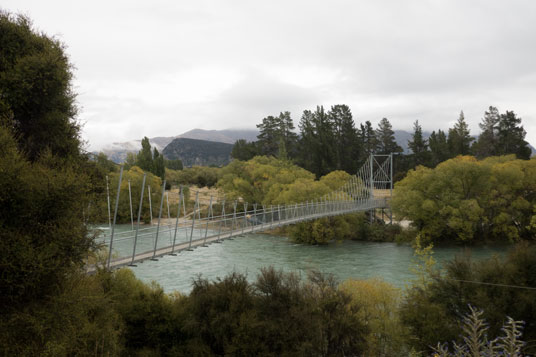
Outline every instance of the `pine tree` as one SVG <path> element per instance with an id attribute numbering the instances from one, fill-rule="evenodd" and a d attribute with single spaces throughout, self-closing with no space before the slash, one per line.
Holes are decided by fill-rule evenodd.
<path id="1" fill-rule="evenodd" d="M 291 113 L 287 111 L 281 112 L 278 118 L 279 132 L 280 138 L 282 138 L 284 142 L 286 152 L 288 153 L 288 156 L 292 157 L 296 156 L 297 144 L 298 139 L 298 135 L 294 132 L 295 128 L 291 117 Z"/>
<path id="2" fill-rule="evenodd" d="M 463 111 L 461 111 L 458 120 L 454 126 L 454 127 L 449 129 L 448 141 L 451 158 L 460 155 L 466 155 L 470 154 L 471 142 L 475 139 L 470 136 L 470 132 L 467 124 L 465 120 Z"/>
<path id="3" fill-rule="evenodd" d="M 361 139 L 363 150 L 363 156 L 362 160 L 364 161 L 371 154 L 375 154 L 377 147 L 377 142 L 376 133 L 372 126 L 371 121 L 366 121 L 364 125 L 360 123 L 361 131 Z"/>
<path id="4" fill-rule="evenodd" d="M 380 154 L 401 153 L 403 150 L 396 142 L 392 128 L 391 124 L 387 118 L 383 118 L 379 123 L 375 133 L 376 133 L 377 143 L 377 153 Z"/>
<path id="5" fill-rule="evenodd" d="M 435 131 L 433 131 L 429 138 L 428 142 L 430 150 L 431 156 L 431 161 L 432 167 L 450 158 L 450 153 L 446 134 L 442 130 L 438 130 L 437 135 Z"/>
<path id="6" fill-rule="evenodd" d="M 258 141 L 257 141 L 260 151 L 261 155 L 266 155 L 277 156 L 278 150 L 279 138 L 281 134 L 280 132 L 279 117 L 269 116 L 262 119 L 262 123 L 257 125 L 257 127 L 259 130 L 259 134 L 257 137 Z"/>
<path id="7" fill-rule="evenodd" d="M 164 159 L 163 155 L 160 154 L 156 147 L 153 150 L 153 166 L 151 172 L 155 175 L 159 177 L 163 180 L 164 180 L 165 176 L 165 166 Z"/>
<path id="8" fill-rule="evenodd" d="M 151 151 L 151 146 L 148 138 L 144 137 L 142 140 L 141 145 L 142 143 L 142 148 L 139 152 L 137 156 L 136 164 L 143 170 L 146 171 L 152 171 L 153 167 L 153 159 Z"/>
<path id="9" fill-rule="evenodd" d="M 353 173 L 357 170 L 360 148 L 357 132 L 350 108 L 345 104 L 332 106 L 330 112 L 328 113 L 333 129 L 334 146 L 335 156 L 335 168 L 339 170 L 344 170 L 349 173 Z"/>
<path id="10" fill-rule="evenodd" d="M 472 150 L 475 155 L 480 158 L 496 155 L 498 148 L 498 127 L 500 119 L 500 114 L 496 107 L 490 106 L 488 111 L 486 111 L 483 119 L 479 126 L 482 131 L 478 139 L 474 144 Z"/>
<path id="11" fill-rule="evenodd" d="M 322 176 L 334 170 L 335 164 L 335 143 L 332 124 L 322 105 L 317 107 L 316 111 L 312 113 L 312 121 L 316 135 L 316 145 L 314 148 L 315 155 L 313 165 L 314 169 L 313 172 L 318 176 Z"/>
<path id="12" fill-rule="evenodd" d="M 428 162 L 429 156 L 428 145 L 426 141 L 423 136 L 422 128 L 417 120 L 414 124 L 414 132 L 412 135 L 412 140 L 408 141 L 408 146 L 412 152 L 415 165 L 424 165 Z"/>
<path id="13" fill-rule="evenodd" d="M 516 154 L 517 157 L 521 159 L 529 159 L 531 155 L 531 151 L 526 141 L 524 140 L 526 133 L 521 123 L 521 118 L 518 118 L 513 111 L 506 111 L 506 114 L 501 114 L 498 126 L 498 150 L 497 154 L 501 155 L 512 154 Z"/>
<path id="14" fill-rule="evenodd" d="M 298 157 L 298 161 L 302 167 L 309 171 L 313 171 L 314 150 L 316 143 L 316 136 L 314 127 L 313 122 L 313 113 L 309 110 L 304 110 L 298 126 L 300 131 L 299 144 Z"/>

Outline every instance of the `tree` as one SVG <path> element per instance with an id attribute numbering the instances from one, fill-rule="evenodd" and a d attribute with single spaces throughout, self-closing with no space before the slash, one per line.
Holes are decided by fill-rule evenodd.
<path id="1" fill-rule="evenodd" d="M 490 106 L 488 111 L 486 111 L 483 119 L 479 126 L 482 131 L 478 139 L 474 144 L 472 149 L 475 155 L 479 158 L 484 158 L 490 156 L 496 155 L 498 150 L 498 126 L 500 119 L 500 115 L 498 110 L 496 107 Z"/>
<path id="2" fill-rule="evenodd" d="M 299 139 L 299 143 L 298 160 L 301 166 L 307 170 L 312 171 L 315 154 L 314 153 L 314 149 L 316 145 L 316 140 L 315 129 L 313 123 L 313 113 L 309 110 L 304 110 L 304 111 L 300 120 L 299 125 L 300 134 Z"/>
<path id="3" fill-rule="evenodd" d="M 461 111 L 458 120 L 454 126 L 454 127 L 449 129 L 448 141 L 451 157 L 454 157 L 458 155 L 466 155 L 470 154 L 471 142 L 475 139 L 470 136 L 470 132 L 467 124 L 465 120 L 463 111 Z"/>
<path id="4" fill-rule="evenodd" d="M 257 125 L 259 132 L 257 144 L 260 152 L 259 153 L 263 155 L 267 155 L 276 157 L 279 153 L 280 141 L 283 140 L 284 146 L 287 152 L 294 153 L 297 141 L 297 134 L 293 132 L 294 126 L 290 114 L 287 110 L 286 112 L 281 112 L 279 116 L 276 117 L 272 116 L 265 117 L 262 121 L 262 123 Z"/>
<path id="5" fill-rule="evenodd" d="M 0 187 L 0 307 L 2 314 L 0 325 L 0 344 L 4 355 L 64 355 L 107 354 L 98 347 L 109 343 L 113 346 L 118 340 L 117 335 L 112 336 L 118 327 L 106 298 L 86 275 L 83 266 L 96 245 L 86 221 L 89 203 L 93 203 L 104 181 L 103 168 L 81 151 L 71 80 L 71 66 L 60 42 L 32 29 L 30 21 L 22 16 L 15 17 L 0 10 Z M 110 168 L 104 156 L 96 158 Z"/>
<path id="6" fill-rule="evenodd" d="M 151 146 L 148 138 L 144 137 L 141 142 L 142 148 L 139 152 L 137 156 L 136 164 L 143 170 L 146 171 L 151 171 L 152 173 L 153 167 L 153 156 L 151 152 Z"/>
<path id="7" fill-rule="evenodd" d="M 438 130 L 437 134 L 433 131 L 428 140 L 430 150 L 432 167 L 450 158 L 450 153 L 446 134 L 442 130 Z"/>
<path id="8" fill-rule="evenodd" d="M 412 152 L 415 165 L 425 165 L 428 161 L 429 154 L 427 141 L 424 139 L 422 129 L 417 119 L 414 124 L 414 132 L 412 135 L 412 140 L 408 141 L 408 146 Z"/>
<path id="9" fill-rule="evenodd" d="M 363 156 L 362 161 L 366 160 L 369 155 L 375 153 L 378 145 L 377 141 L 376 132 L 373 128 L 370 121 L 365 121 L 365 125 L 361 124 L 360 125 L 361 130 L 360 131 L 363 150 Z"/>
<path id="10" fill-rule="evenodd" d="M 153 150 L 153 167 L 150 171 L 163 180 L 164 180 L 165 174 L 165 169 L 164 158 L 155 147 Z"/>
<path id="11" fill-rule="evenodd" d="M 327 174 L 335 168 L 335 140 L 334 136 L 333 125 L 328 115 L 322 106 L 317 106 L 317 109 L 312 114 L 312 122 L 316 138 L 316 144 L 313 149 L 315 155 L 313 165 L 314 169 L 313 171 L 317 176 L 321 176 Z"/>
<path id="12" fill-rule="evenodd" d="M 280 137 L 283 141 L 285 149 L 287 152 L 289 157 L 294 157 L 296 154 L 296 149 L 298 139 L 298 135 L 294 132 L 295 128 L 292 120 L 290 112 L 286 111 L 285 112 L 281 112 L 278 118 L 279 134 Z"/>
<path id="13" fill-rule="evenodd" d="M 259 132 L 258 136 L 257 136 L 259 148 L 262 155 L 267 155 L 276 156 L 278 151 L 279 135 L 277 126 L 278 124 L 278 118 L 273 116 L 269 116 L 262 119 L 262 123 L 257 125 Z"/>
<path id="14" fill-rule="evenodd" d="M 126 157 L 124 164 L 124 168 L 126 169 L 130 169 L 132 167 L 136 165 L 137 157 L 136 153 L 131 152 L 127 152 Z"/>
<path id="15" fill-rule="evenodd" d="M 521 118 L 518 118 L 513 111 L 506 111 L 506 114 L 501 114 L 498 126 L 498 154 L 514 154 L 521 159 L 530 159 L 531 151 L 528 145 L 528 143 L 524 140 L 526 133 L 521 123 Z"/>
<path id="16" fill-rule="evenodd" d="M 250 160 L 251 159 L 259 154 L 257 147 L 257 142 L 248 142 L 243 139 L 238 139 L 235 143 L 232 149 L 231 155 L 233 159 L 244 161 Z"/>
<path id="17" fill-rule="evenodd" d="M 3 125 L 12 129 L 19 148 L 29 160 L 34 161 L 47 149 L 54 155 L 65 157 L 78 157 L 81 153 L 80 128 L 76 119 L 77 109 L 75 102 L 75 95 L 72 89 L 72 67 L 64 50 L 64 45 L 55 39 L 33 31 L 31 21 L 25 16 L 13 16 L 0 10 L 0 83 L 0 118 Z"/>
<path id="18" fill-rule="evenodd" d="M 533 173 L 536 168 L 536 160 L 515 160 L 514 155 L 499 157 L 491 157 L 479 162 L 472 156 L 460 156 L 441 163 L 433 169 L 422 167 L 409 171 L 407 177 L 396 184 L 394 197 L 391 204 L 397 217 L 410 219 L 423 237 L 433 241 L 457 241 L 468 243 L 485 240 L 517 241 L 533 237 L 534 229 L 530 224 L 535 214 L 533 208 L 536 203 L 533 193 L 536 188 L 536 177 Z"/>
<path id="19" fill-rule="evenodd" d="M 403 150 L 396 142 L 394 135 L 394 131 L 392 130 L 392 126 L 387 118 L 383 118 L 378 125 L 378 129 L 376 129 L 377 147 L 377 154 L 386 154 L 395 153 L 393 154 L 401 153 Z"/>
<path id="20" fill-rule="evenodd" d="M 349 173 L 353 173 L 357 171 L 360 152 L 361 151 L 360 144 L 351 111 L 348 106 L 343 104 L 332 106 L 330 111 L 328 114 L 333 125 L 335 143 L 336 163 L 335 168 L 338 170 L 344 170 Z"/>
<path id="21" fill-rule="evenodd" d="M 183 165 L 181 160 L 179 159 L 174 159 L 170 160 L 164 160 L 164 162 L 165 168 L 173 170 L 181 170 L 183 169 Z"/>

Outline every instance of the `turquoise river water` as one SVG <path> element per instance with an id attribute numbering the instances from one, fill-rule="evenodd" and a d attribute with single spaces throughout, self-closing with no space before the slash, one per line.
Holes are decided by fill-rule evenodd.
<path id="1" fill-rule="evenodd" d="M 341 281 L 349 278 L 362 279 L 379 277 L 399 287 L 403 287 L 413 277 L 410 271 L 414 259 L 413 250 L 410 246 L 393 243 L 383 243 L 348 241 L 336 242 L 323 246 L 315 246 L 295 244 L 285 237 L 262 234 L 251 234 L 225 241 L 220 244 L 212 244 L 207 247 L 200 247 L 192 251 L 184 251 L 175 256 L 165 256 L 156 261 L 147 260 L 132 269 L 137 277 L 146 282 L 155 281 L 163 287 L 166 292 L 178 291 L 184 293 L 189 293 L 194 278 L 200 275 L 211 280 L 222 277 L 234 271 L 247 274 L 249 280 L 254 281 L 261 268 L 269 266 L 288 272 L 297 272 L 305 278 L 310 270 L 316 270 L 333 275 Z M 460 247 L 435 247 L 434 256 L 438 264 L 468 251 Z M 480 247 L 469 250 L 473 258 L 480 259 L 503 253 L 504 249 L 497 247 Z"/>

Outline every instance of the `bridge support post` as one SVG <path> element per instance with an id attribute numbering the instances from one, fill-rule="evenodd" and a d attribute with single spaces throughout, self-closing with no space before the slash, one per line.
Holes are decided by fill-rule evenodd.
<path id="1" fill-rule="evenodd" d="M 152 207 L 151 192 L 151 188 L 149 184 L 148 189 L 148 196 L 150 212 L 150 225 L 152 225 L 153 216 L 152 211 Z"/>
<path id="2" fill-rule="evenodd" d="M 129 178 L 128 182 L 129 196 L 130 216 L 131 214 L 131 229 L 134 230 L 133 210 L 132 205 L 131 185 L 131 180 Z"/>
<path id="3" fill-rule="evenodd" d="M 262 206 L 263 214 L 263 218 L 261 224 L 261 230 L 263 229 L 264 225 L 266 222 L 266 209 L 264 203 Z"/>
<path id="4" fill-rule="evenodd" d="M 257 203 L 256 203 L 254 204 L 253 205 L 253 218 L 252 225 L 255 226 L 257 222 Z"/>
<path id="5" fill-rule="evenodd" d="M 226 222 L 225 205 L 225 198 L 222 202 L 222 210 L 221 214 L 220 223 L 218 231 L 218 237 L 216 241 L 214 242 L 218 243 L 221 243 L 220 239 L 221 235 L 222 225 Z"/>
<path id="6" fill-rule="evenodd" d="M 194 208 L 192 216 L 192 223 L 190 235 L 189 246 L 187 250 L 189 251 L 193 250 L 191 248 L 192 244 L 194 228 L 195 227 L 196 211 L 198 208 L 199 204 L 198 200 L 198 196 L 199 192 L 197 190 L 196 194 L 196 198 L 195 201 Z"/>
<path id="7" fill-rule="evenodd" d="M 165 190 L 166 180 L 164 180 L 163 183 L 162 190 L 162 194 L 160 203 L 160 207 L 158 219 L 157 228 L 155 239 L 155 243 L 154 247 L 153 256 L 150 260 L 157 261 L 156 256 L 155 258 L 157 248 L 157 244 L 158 240 L 160 226 L 163 207 L 164 198 L 165 194 Z"/>
<path id="8" fill-rule="evenodd" d="M 112 226 L 111 213 L 110 197 L 109 186 L 109 179 L 107 175 L 106 176 L 106 180 L 107 198 L 108 215 L 109 221 L 109 228 L 108 235 L 111 235 Z"/>
<path id="9" fill-rule="evenodd" d="M 175 228 L 172 246 L 172 250 L 170 254 L 171 255 L 175 256 L 174 252 L 176 241 L 177 234 L 179 221 L 180 215 L 181 206 L 181 202 L 183 199 L 183 194 L 182 185 L 179 189 L 179 199 L 178 204 L 177 215 L 176 219 Z"/>
<path id="10" fill-rule="evenodd" d="M 233 215 L 231 227 L 231 232 L 229 238 L 230 239 L 232 240 L 233 233 L 236 222 L 237 217 L 236 212 L 237 206 L 237 202 L 235 199 L 233 206 Z"/>
<path id="11" fill-rule="evenodd" d="M 130 264 L 130 266 L 135 266 L 134 263 L 138 235 L 141 216 L 143 200 L 144 189 L 147 175 L 145 172 L 142 180 L 142 184 L 140 197 L 140 201 L 138 211 L 137 223 L 135 236 L 134 241 L 134 245 L 133 249 L 132 260 Z"/>
<path id="12" fill-rule="evenodd" d="M 119 179 L 118 182 L 117 194 L 115 204 L 113 223 L 111 233 L 109 248 L 109 253 L 107 266 L 108 270 L 110 267 L 112 252 L 114 233 L 119 201 L 121 184 L 123 172 L 123 166 L 121 166 Z"/>
<path id="13" fill-rule="evenodd" d="M 207 236 L 208 234 L 208 230 L 209 222 L 212 217 L 210 216 L 214 215 L 212 213 L 212 206 L 213 198 L 214 197 L 210 196 L 209 209 L 207 213 L 207 223 L 206 223 L 204 239 L 202 247 L 208 247 L 206 244 Z"/>
<path id="14" fill-rule="evenodd" d="M 247 202 L 243 204 L 244 210 L 244 223 L 242 227 L 242 234 L 241 234 L 243 237 L 245 228 L 247 225 L 247 212 L 248 204 Z"/>
<path id="15" fill-rule="evenodd" d="M 393 187 L 393 155 L 391 152 L 390 157 L 390 198 L 389 205 L 390 221 L 391 226 L 393 223 L 392 205 Z"/>

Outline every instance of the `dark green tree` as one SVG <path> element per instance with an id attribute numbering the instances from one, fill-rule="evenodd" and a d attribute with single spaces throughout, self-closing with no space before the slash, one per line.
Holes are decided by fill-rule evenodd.
<path id="1" fill-rule="evenodd" d="M 290 157 L 294 157 L 296 155 L 298 136 L 295 132 L 295 128 L 292 120 L 290 112 L 286 111 L 285 112 L 281 112 L 278 118 L 279 134 L 280 138 L 282 138 L 284 143 L 285 149 Z"/>
<path id="2" fill-rule="evenodd" d="M 136 159 L 136 163 L 142 170 L 147 171 L 151 171 L 152 173 L 153 167 L 153 156 L 151 150 L 151 146 L 148 138 L 144 137 L 141 142 L 142 146 L 142 148 L 139 152 Z"/>
<path id="3" fill-rule="evenodd" d="M 312 121 L 316 138 L 316 144 L 314 148 L 314 153 L 313 172 L 318 176 L 322 176 L 334 170 L 335 166 L 335 140 L 334 136 L 333 125 L 328 115 L 322 106 L 317 106 L 316 111 L 312 113 Z"/>
<path id="4" fill-rule="evenodd" d="M 391 154 L 389 153 L 398 154 L 404 151 L 397 143 L 394 136 L 394 132 L 391 124 L 387 118 L 383 118 L 378 125 L 378 129 L 376 129 L 377 147 L 377 153 L 380 154 Z"/>
<path id="5" fill-rule="evenodd" d="M 314 154 L 314 150 L 316 143 L 316 139 L 315 130 L 313 122 L 313 113 L 309 110 L 304 110 L 298 126 L 300 133 L 299 139 L 298 160 L 300 166 L 311 172 L 313 171 Z"/>
<path id="6" fill-rule="evenodd" d="M 415 166 L 420 165 L 427 165 L 429 158 L 429 153 L 427 140 L 424 139 L 422 129 L 417 119 L 414 124 L 414 132 L 412 135 L 412 140 L 408 141 L 408 146 L 413 154 L 413 160 Z"/>
<path id="7" fill-rule="evenodd" d="M 231 155 L 233 159 L 244 161 L 247 161 L 260 154 L 259 153 L 257 147 L 257 142 L 248 142 L 243 139 L 238 139 L 235 143 L 232 149 Z"/>
<path id="8" fill-rule="evenodd" d="M 510 154 L 514 154 L 521 159 L 530 159 L 531 151 L 527 142 L 524 140 L 526 133 L 521 123 L 521 118 L 518 118 L 513 111 L 506 111 L 506 114 L 501 114 L 498 126 L 498 150 L 497 154 L 501 155 Z"/>
<path id="9" fill-rule="evenodd" d="M 496 155 L 498 148 L 498 136 L 500 116 L 498 109 L 496 107 L 490 106 L 488 111 L 486 111 L 483 119 L 479 126 L 482 131 L 477 141 L 473 144 L 472 151 L 479 158 L 483 158 Z"/>
<path id="10" fill-rule="evenodd" d="M 80 155 L 80 127 L 75 117 L 77 113 L 75 102 L 75 95 L 72 89 L 72 67 L 64 50 L 64 45 L 55 39 L 33 31 L 31 21 L 24 16 L 15 16 L 0 11 L 0 117 L 3 125 L 12 129 L 20 150 L 32 161 L 36 160 L 44 151 L 49 150 L 54 155 L 65 157 L 76 157 Z"/>
<path id="11" fill-rule="evenodd" d="M 363 150 L 363 156 L 362 161 L 366 160 L 369 155 L 375 153 L 378 145 L 378 143 L 376 135 L 376 131 L 374 130 L 370 121 L 366 121 L 364 125 L 360 123 L 360 129 L 361 139 Z"/>
<path id="12" fill-rule="evenodd" d="M 164 158 L 155 147 L 153 150 L 153 166 L 152 170 L 150 170 L 153 174 L 159 177 L 163 180 L 164 180 L 165 174 L 165 167 Z"/>
<path id="13" fill-rule="evenodd" d="M 471 142 L 475 139 L 470 136 L 470 132 L 467 124 L 465 120 L 463 111 L 461 111 L 458 120 L 455 124 L 454 127 L 449 129 L 448 140 L 449 147 L 451 158 L 459 155 L 470 155 Z"/>
<path id="14" fill-rule="evenodd" d="M 355 125 L 350 108 L 345 104 L 332 106 L 330 111 L 328 114 L 332 123 L 335 148 L 336 157 L 335 166 L 337 170 L 343 170 L 349 173 L 353 173 L 357 171 L 358 167 L 358 162 L 361 149 Z"/>
<path id="15" fill-rule="evenodd" d="M 258 136 L 257 136 L 260 153 L 263 155 L 272 156 L 277 156 L 280 133 L 279 126 L 278 128 L 279 121 L 279 117 L 269 116 L 262 119 L 262 123 L 257 125 L 259 132 Z"/>
<path id="16" fill-rule="evenodd" d="M 450 158 L 450 153 L 446 134 L 442 130 L 438 130 L 438 132 L 433 131 L 428 140 L 430 150 L 431 162 L 430 161 L 432 167 Z"/>
<path id="17" fill-rule="evenodd" d="M 256 125 L 259 130 L 259 132 L 257 144 L 260 154 L 264 155 L 277 157 L 279 155 L 280 141 L 282 138 L 286 151 L 294 155 L 297 143 L 297 135 L 294 131 L 294 126 L 291 117 L 290 112 L 286 111 L 287 112 L 281 112 L 278 117 L 270 116 L 263 119 L 261 124 Z"/>

